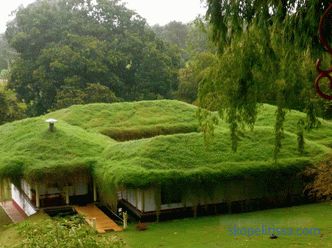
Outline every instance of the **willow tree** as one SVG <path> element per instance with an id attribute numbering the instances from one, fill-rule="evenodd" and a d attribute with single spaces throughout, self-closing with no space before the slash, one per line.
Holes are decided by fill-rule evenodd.
<path id="1" fill-rule="evenodd" d="M 277 106 L 275 126 L 275 148 L 274 153 L 275 159 L 280 151 L 283 135 L 283 124 L 287 109 L 294 109 L 305 111 L 308 117 L 303 125 L 303 120 L 299 120 L 298 144 L 300 152 L 303 152 L 303 127 L 312 128 L 317 126 L 318 122 L 316 118 L 319 101 L 315 94 L 312 84 L 316 74 L 314 64 L 316 58 L 323 55 L 323 50 L 320 45 L 317 35 L 319 18 L 330 1 L 304 0 L 270 0 L 266 1 L 258 0 L 207 0 L 207 19 L 209 23 L 211 32 L 211 38 L 218 48 L 218 62 L 205 71 L 205 76 L 199 87 L 199 104 L 202 109 L 209 109 L 218 110 L 220 114 L 224 116 L 230 127 L 233 151 L 236 151 L 241 131 L 243 126 L 253 127 L 256 119 L 259 103 L 271 103 Z M 201 111 L 201 116 L 205 116 L 205 111 Z"/>

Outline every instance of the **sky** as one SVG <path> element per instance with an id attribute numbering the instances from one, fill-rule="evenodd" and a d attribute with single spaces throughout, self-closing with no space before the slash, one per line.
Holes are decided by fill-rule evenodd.
<path id="1" fill-rule="evenodd" d="M 174 20 L 183 22 L 185 23 L 194 20 L 195 17 L 200 14 L 204 14 L 205 12 L 204 4 L 201 3 L 201 0 L 121 0 L 126 3 L 128 8 L 134 10 L 139 14 L 146 19 L 149 24 L 152 25 L 157 24 L 164 25 Z M 21 5 L 26 6 L 35 0 L 2 0 L 0 3 L 0 33 L 4 33 L 6 29 L 6 23 L 14 17 L 10 14 Z"/>

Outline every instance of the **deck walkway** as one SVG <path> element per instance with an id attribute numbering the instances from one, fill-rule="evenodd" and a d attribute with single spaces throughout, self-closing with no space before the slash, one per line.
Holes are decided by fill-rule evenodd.
<path id="1" fill-rule="evenodd" d="M 26 219 L 27 217 L 27 215 L 12 201 L 7 201 L 3 202 L 0 202 L 0 206 L 4 209 L 5 212 L 14 223 L 17 223 L 22 221 Z"/>
<path id="2" fill-rule="evenodd" d="M 97 207 L 93 204 L 90 204 L 86 206 L 74 206 L 75 210 L 80 214 L 84 216 L 89 225 L 90 225 L 96 229 L 98 233 L 105 233 L 108 231 L 114 231 L 118 232 L 123 230 L 123 228 L 118 225 L 110 218 L 103 212 Z M 94 227 L 94 222 L 93 220 L 95 217 L 95 225 Z"/>

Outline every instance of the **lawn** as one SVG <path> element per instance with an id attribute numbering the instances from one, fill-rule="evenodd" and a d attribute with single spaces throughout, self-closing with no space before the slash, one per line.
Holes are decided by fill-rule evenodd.
<path id="1" fill-rule="evenodd" d="M 187 219 L 164 222 L 158 224 L 152 223 L 148 225 L 148 230 L 140 232 L 136 230 L 134 225 L 130 225 L 128 230 L 118 235 L 124 239 L 128 246 L 134 248 L 146 248 L 169 247 L 183 248 L 188 247 L 193 248 L 226 247 L 314 247 L 332 247 L 332 203 L 321 203 L 285 208 L 240 214 L 203 217 L 195 219 Z M 241 235 L 234 236 L 230 231 L 235 226 L 243 231 L 252 228 L 259 228 L 268 233 L 268 227 L 273 228 L 287 228 L 287 234 L 289 234 L 290 227 L 295 233 L 298 228 L 308 228 L 319 228 L 320 234 L 316 235 L 281 235 L 275 240 L 269 239 L 269 234 L 255 236 Z M 304 230 L 305 233 L 310 230 Z"/>
<path id="2" fill-rule="evenodd" d="M 125 248 L 155 248 L 162 247 L 187 248 L 234 247 L 273 247 L 277 248 L 282 247 L 332 247 L 332 202 L 327 202 L 315 204 L 305 205 L 288 208 L 284 208 L 239 214 L 214 216 L 182 219 L 157 223 L 149 223 L 147 231 L 137 231 L 134 224 L 130 224 L 126 231 L 119 233 L 110 232 L 103 237 L 109 240 L 122 240 L 126 243 Z M 0 247 L 15 247 L 22 242 L 23 237 L 17 232 L 24 227 L 33 226 L 35 222 L 39 226 L 47 226 L 49 219 L 45 214 L 38 214 L 31 217 L 24 223 L 19 225 L 12 225 L 0 230 Z M 267 234 L 269 228 L 280 228 L 290 230 L 290 228 L 295 231 L 299 228 L 308 232 L 310 228 L 315 228 L 318 230 L 317 235 L 280 235 L 274 240 L 269 239 L 269 234 L 255 236 L 239 235 L 234 236 L 229 229 L 237 228 L 243 230 L 251 228 L 258 228 L 262 229 L 263 224 Z M 96 238 L 101 237 L 97 234 Z"/>

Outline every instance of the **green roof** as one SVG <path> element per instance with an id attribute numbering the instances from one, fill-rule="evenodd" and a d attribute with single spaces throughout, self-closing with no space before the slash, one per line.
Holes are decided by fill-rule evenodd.
<path id="1" fill-rule="evenodd" d="M 58 178 L 63 179 L 65 175 L 72 176 L 78 171 L 85 170 L 89 168 L 100 160 L 99 154 L 113 141 L 103 135 L 88 132 L 79 127 L 72 126 L 63 121 L 56 122 L 56 131 L 52 132 L 48 131 L 48 125 L 45 121 L 47 117 L 37 117 L 11 123 L 0 126 L 0 178 L 9 177 L 19 177 L 23 176 L 32 180 L 36 180 L 40 181 L 52 178 Z"/>
<path id="2" fill-rule="evenodd" d="M 128 140 L 147 137 L 152 137 L 157 135 L 166 134 L 194 132 L 198 130 L 198 122 L 196 116 L 196 110 L 195 106 L 180 101 L 161 100 L 157 101 L 150 101 L 130 102 L 107 104 L 101 104 L 77 105 L 48 114 L 47 116 L 63 120 L 72 125 L 81 127 L 87 130 L 98 132 L 118 140 Z"/>
<path id="3" fill-rule="evenodd" d="M 58 178 L 65 173 L 75 174 L 82 170 L 92 170 L 101 185 L 108 187 L 147 187 L 154 184 L 169 181 L 204 182 L 202 181 L 215 182 L 225 178 L 255 175 L 269 171 L 299 172 L 306 166 L 321 160 L 331 149 L 327 146 L 332 144 L 332 122 L 322 121 L 321 127 L 305 134 L 305 154 L 299 154 L 297 147 L 296 124 L 299 118 L 306 118 L 304 113 L 293 111 L 287 112 L 285 127 L 285 136 L 281 153 L 277 164 L 273 159 L 275 106 L 263 104 L 260 108 L 257 124 L 253 131 L 244 132 L 236 153 L 231 151 L 230 137 L 227 125 L 223 122 L 216 128 L 214 140 L 207 148 L 204 143 L 203 136 L 198 130 L 197 111 L 195 106 L 178 101 L 162 100 L 125 103 L 78 105 L 39 117 L 11 123 L 0 126 L 0 178 L 25 176 L 32 180 L 42 180 L 46 178 Z M 58 119 L 55 132 L 48 132 L 48 124 L 44 121 L 49 118 Z M 116 141 L 110 137 L 120 140 L 135 139 L 127 141 Z"/>

